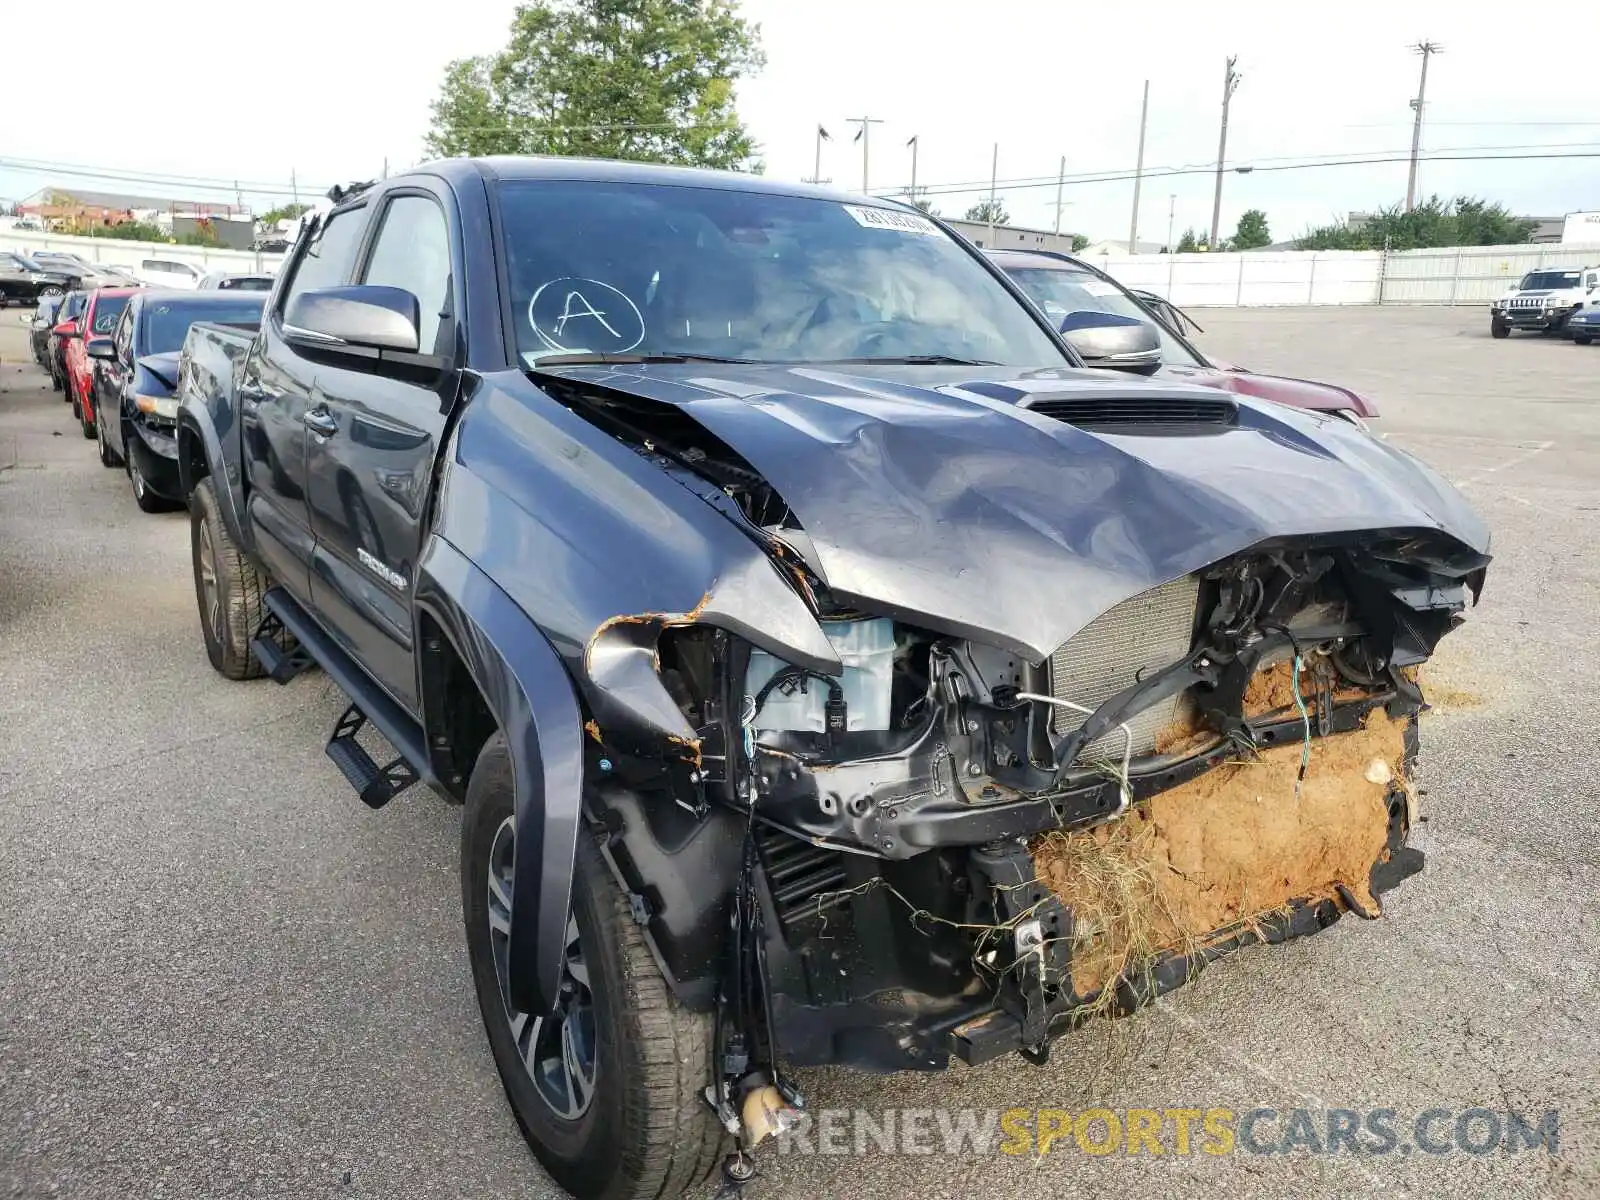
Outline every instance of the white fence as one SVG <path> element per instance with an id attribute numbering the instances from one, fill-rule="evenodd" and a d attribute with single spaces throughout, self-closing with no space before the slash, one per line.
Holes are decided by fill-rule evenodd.
<path id="1" fill-rule="evenodd" d="M 1600 245 L 1543 244 L 1404 251 L 1266 251 L 1156 255 L 1096 255 L 1092 261 L 1127 286 L 1158 292 L 1183 307 L 1351 304 L 1482 304 L 1501 294 L 1526 272 L 1538 268 L 1600 264 Z M 0 228 L 0 251 L 68 250 L 94 262 L 133 268 L 144 258 L 176 259 L 210 269 L 246 272 L 275 271 L 283 255 L 182 245 L 54 235 Z"/>
<path id="2" fill-rule="evenodd" d="M 250 273 L 275 271 L 283 256 L 278 254 L 163 243 L 147 243 L 108 238 L 92 238 L 33 232 L 11 228 L 0 228 L 0 251 L 27 253 L 48 250 L 70 252 L 90 261 L 120 267 L 136 267 L 142 259 L 153 258 L 186 262 L 206 269 Z"/>
<path id="3" fill-rule="evenodd" d="M 1401 251 L 1300 251 L 1157 255 L 1099 255 L 1090 260 L 1127 286 L 1155 291 L 1183 307 L 1348 304 L 1482 304 L 1505 292 L 1526 272 L 1543 267 L 1578 267 L 1600 263 L 1600 245 L 1543 244 Z"/>

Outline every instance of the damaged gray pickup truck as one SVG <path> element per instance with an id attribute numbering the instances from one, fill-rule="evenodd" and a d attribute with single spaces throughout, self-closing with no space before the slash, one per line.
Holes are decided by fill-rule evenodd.
<path id="1" fill-rule="evenodd" d="M 463 805 L 461 873 L 467 948 L 490 1044 L 514 1113 L 539 1159 L 561 1185 L 584 1198 L 674 1196 L 716 1170 L 747 1176 L 752 1147 L 794 1117 L 799 1066 L 934 1070 L 1016 1051 L 1039 1062 L 1054 1038 L 1093 1014 L 1128 1012 L 1234 946 L 1315 932 L 1348 912 L 1375 918 L 1382 893 L 1422 865 L 1410 847 L 1420 667 L 1482 587 L 1490 539 L 1458 494 L 1420 463 L 1344 421 L 1206 389 L 1087 369 L 1011 282 L 941 223 L 891 203 L 732 175 L 599 162 L 494 158 L 441 162 L 344 194 L 303 229 L 257 328 L 194 326 L 181 365 L 180 445 L 202 631 L 213 666 L 234 679 L 322 668 L 351 697 L 327 751 L 374 809 L 419 780 Z M 370 724 L 396 751 L 374 759 Z"/>

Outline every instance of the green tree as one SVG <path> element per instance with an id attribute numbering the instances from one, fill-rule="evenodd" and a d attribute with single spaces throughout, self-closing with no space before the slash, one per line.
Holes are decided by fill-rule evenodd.
<path id="1" fill-rule="evenodd" d="M 532 0 L 517 7 L 506 48 L 492 55 L 451 62 L 432 110 L 433 120 L 424 144 L 436 156 L 507 153 L 575 155 L 735 169 L 759 169 L 754 141 L 736 115 L 735 82 L 763 65 L 758 26 L 741 19 L 732 0 Z"/>
<path id="2" fill-rule="evenodd" d="M 913 193 L 908 190 L 906 197 L 907 202 L 924 213 L 934 216 L 940 216 L 939 212 L 927 195 L 925 188 L 919 188 Z"/>
<path id="3" fill-rule="evenodd" d="M 1189 253 L 1196 252 L 1202 248 L 1203 243 L 1200 235 L 1192 229 L 1186 229 L 1178 242 L 1176 253 Z"/>
<path id="4" fill-rule="evenodd" d="M 1080 251 L 1089 244 L 1089 240 L 1086 236 L 1079 234 L 1074 234 L 1072 237 L 1072 248 L 1073 252 Z"/>
<path id="5" fill-rule="evenodd" d="M 172 239 L 156 224 L 141 222 L 125 222 L 114 226 L 93 226 L 86 231 L 87 236 L 108 239 L 166 243 Z"/>
<path id="6" fill-rule="evenodd" d="M 1266 216 L 1262 210 L 1249 209 L 1240 216 L 1235 233 L 1232 238 L 1230 248 L 1236 250 L 1249 250 L 1264 247 L 1272 243 Z"/>
<path id="7" fill-rule="evenodd" d="M 1403 249 L 1527 243 L 1537 223 L 1513 215 L 1500 204 L 1473 197 L 1458 197 L 1448 203 L 1434 194 L 1407 213 L 1399 204 L 1385 208 L 1358 225 L 1339 221 L 1309 230 L 1295 241 L 1297 250 L 1342 250 Z"/>
<path id="8" fill-rule="evenodd" d="M 982 201 L 972 206 L 966 211 L 964 219 L 974 222 L 1001 225 L 1009 224 L 1010 219 L 1002 200 L 995 198 Z"/>
<path id="9" fill-rule="evenodd" d="M 292 203 L 273 208 L 260 215 L 259 220 L 262 225 L 272 227 L 282 220 L 291 220 L 310 210 L 311 205 Z"/>

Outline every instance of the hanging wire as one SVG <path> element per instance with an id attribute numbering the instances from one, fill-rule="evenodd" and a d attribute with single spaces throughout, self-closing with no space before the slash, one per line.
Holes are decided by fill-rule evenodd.
<path id="1" fill-rule="evenodd" d="M 1297 648 L 1293 660 L 1292 680 L 1295 704 L 1301 718 L 1303 727 L 1303 736 L 1301 760 L 1295 786 L 1295 799 L 1299 801 L 1302 786 L 1309 764 L 1311 752 L 1311 729 L 1309 713 L 1303 699 L 1300 683 L 1302 664 L 1302 658 Z"/>

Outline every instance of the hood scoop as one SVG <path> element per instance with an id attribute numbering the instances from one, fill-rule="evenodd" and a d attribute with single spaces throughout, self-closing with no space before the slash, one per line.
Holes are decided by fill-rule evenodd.
<path id="1" fill-rule="evenodd" d="M 1202 399 L 1187 397 L 1099 397 L 1075 395 L 1069 398 L 1036 397 L 1019 406 L 1084 429 L 1135 433 L 1145 431 L 1203 432 L 1208 428 L 1231 428 L 1238 424 L 1238 407 L 1230 398 Z"/>
<path id="2" fill-rule="evenodd" d="M 1238 407 L 1232 398 L 1212 388 L 1139 380 L 1140 386 L 1114 381 L 1070 388 L 1046 387 L 1021 388 L 1009 381 L 978 381 L 963 383 L 959 390 L 1003 401 L 1079 428 L 1128 434 L 1174 432 L 1193 434 L 1235 427 L 1239 419 Z"/>

